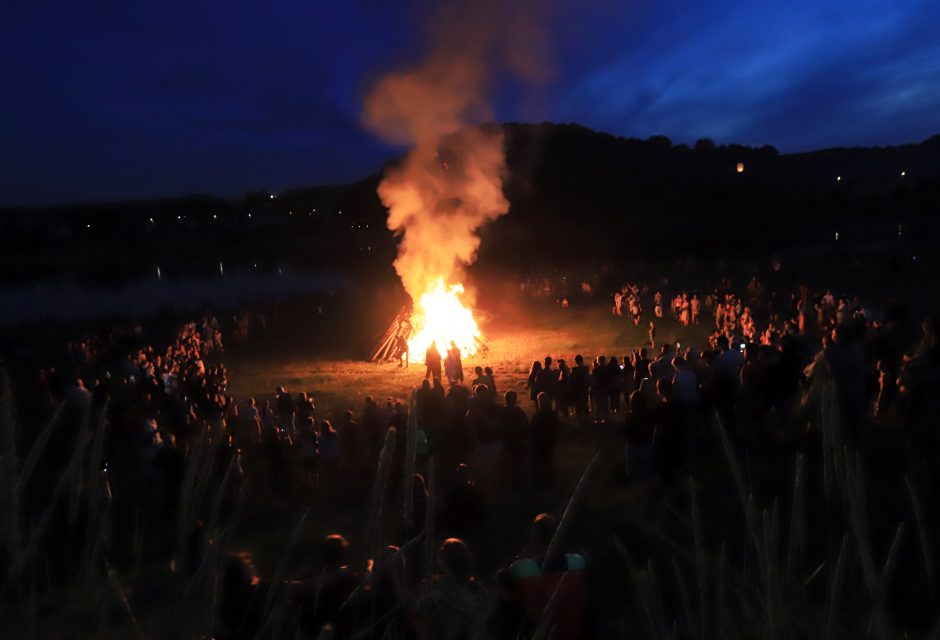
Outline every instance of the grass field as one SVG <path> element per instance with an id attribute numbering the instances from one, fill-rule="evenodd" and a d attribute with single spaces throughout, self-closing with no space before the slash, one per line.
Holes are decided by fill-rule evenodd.
<path id="1" fill-rule="evenodd" d="M 464 359 L 465 378 L 470 381 L 474 365 L 493 367 L 499 393 L 513 388 L 524 398 L 528 397 L 525 385 L 532 362 L 550 355 L 556 360 L 563 359 L 572 367 L 575 354 L 582 354 L 587 365 L 597 355 L 614 355 L 621 359 L 632 350 L 649 346 L 647 331 L 649 319 L 645 318 L 637 328 L 626 317 L 616 318 L 600 303 L 562 309 L 552 306 L 539 306 L 520 312 L 515 305 L 510 311 L 507 304 L 483 316 L 480 329 L 490 338 L 481 351 Z M 316 396 L 318 408 L 323 415 L 336 418 L 347 408 L 357 411 L 369 394 L 379 401 L 388 397 L 406 401 L 412 389 L 420 385 L 426 369 L 418 364 L 402 370 L 394 363 L 372 363 L 365 360 L 336 360 L 319 358 L 312 347 L 308 354 L 301 350 L 285 355 L 268 356 L 254 348 L 250 354 L 232 350 L 225 356 L 230 374 L 230 391 L 237 397 L 271 398 L 276 387 L 282 385 L 294 393 L 305 391 Z M 669 318 L 657 321 L 657 343 L 668 342 L 705 348 L 710 327 L 706 325 L 685 327 Z"/>
<path id="2" fill-rule="evenodd" d="M 545 510 L 561 516 L 588 462 L 599 452 L 599 465 L 577 509 L 563 547 L 588 554 L 592 597 L 589 614 L 598 637 L 801 637 L 857 637 L 920 629 L 935 625 L 930 533 L 937 521 L 929 502 L 924 516 L 905 470 L 875 466 L 865 472 L 862 460 L 807 440 L 805 446 L 752 449 L 730 444 L 715 428 L 707 437 L 690 439 L 682 478 L 672 487 L 655 481 L 633 484 L 624 481 L 622 415 L 605 425 L 566 423 L 556 453 L 556 484 L 551 490 L 536 490 L 527 482 L 521 491 L 490 496 L 480 528 L 467 536 L 480 578 L 486 583 L 525 546 L 532 517 Z M 107 580 L 48 594 L 0 617 L 0 629 L 35 637 L 138 637 L 128 612 L 132 611 L 144 637 L 204 637 L 211 627 L 211 580 L 187 580 L 156 560 L 148 562 L 148 544 L 161 544 L 160 536 L 144 536 L 135 561 L 120 570 L 120 598 Z M 336 531 L 349 537 L 357 565 L 362 559 L 375 470 L 370 466 L 317 495 L 299 486 L 295 459 L 286 484 L 273 488 L 262 452 L 246 452 L 248 490 L 243 507 L 222 550 L 251 554 L 263 580 L 315 570 L 321 537 Z M 322 324 L 311 333 L 304 313 L 295 309 L 283 316 L 302 327 L 293 333 L 274 323 L 268 334 L 225 352 L 232 395 L 269 399 L 278 385 L 316 395 L 319 416 L 335 419 L 348 407 L 359 413 L 366 395 L 405 401 L 424 376 L 423 367 L 330 358 L 320 354 L 353 352 Z M 565 309 L 528 305 L 509 299 L 483 308 L 481 327 L 489 338 L 485 351 L 464 360 L 468 377 L 474 365 L 493 366 L 499 390 L 516 389 L 531 412 L 525 383 L 531 363 L 548 355 L 571 362 L 578 352 L 588 361 L 598 354 L 622 356 L 647 343 L 646 322 L 635 328 L 599 303 Z M 401 543 L 402 495 L 398 475 L 385 492 L 381 543 Z M 657 341 L 704 347 L 710 326 L 683 327 L 668 319 L 658 323 Z M 885 585 L 894 571 L 906 579 L 893 581 L 890 599 L 882 587 L 864 582 L 858 565 L 874 566 Z M 453 478 L 453 468 L 440 467 L 437 503 Z M 853 520 L 860 503 L 875 517 Z M 528 472 L 529 460 L 517 461 Z"/>
<path id="3" fill-rule="evenodd" d="M 650 530 L 660 527 L 670 508 L 685 509 L 683 492 L 674 493 L 648 487 L 627 487 L 622 480 L 623 449 L 622 416 L 616 416 L 606 425 L 581 425 L 571 422 L 562 435 L 556 456 L 557 483 L 552 491 L 538 492 L 528 487 L 516 495 L 499 495 L 489 506 L 483 527 L 469 541 L 475 552 L 480 575 L 487 580 L 525 545 L 529 522 L 544 510 L 560 515 L 589 460 L 601 451 L 601 470 L 585 501 L 583 516 L 572 530 L 570 545 L 600 554 L 600 570 L 594 575 L 606 583 L 612 599 L 624 588 L 623 569 L 609 538 L 632 520 L 643 519 Z M 482 352 L 463 360 L 468 381 L 474 365 L 493 367 L 499 392 L 516 389 L 527 412 L 533 411 L 525 385 L 532 362 L 548 355 L 572 363 L 579 352 L 589 363 L 597 354 L 624 356 L 648 343 L 648 319 L 637 328 L 625 318 L 615 318 L 605 306 L 594 304 L 569 308 L 539 307 L 519 312 L 517 305 L 489 310 L 480 326 L 490 339 Z M 304 391 L 314 394 L 320 415 L 337 420 L 347 407 L 358 414 L 368 394 L 380 401 L 388 397 L 405 402 L 424 377 L 424 366 L 401 369 L 394 363 L 375 364 L 364 360 L 318 359 L 315 353 L 297 352 L 267 356 L 254 348 L 249 354 L 234 350 L 226 354 L 231 383 L 230 391 L 237 397 L 271 398 L 276 387 L 282 385 L 293 393 Z M 239 541 L 252 552 L 262 570 L 274 571 L 298 517 L 305 507 L 314 507 L 300 538 L 300 548 L 312 549 L 321 535 L 337 530 L 349 536 L 355 545 L 366 526 L 370 478 L 358 485 L 345 487 L 343 495 L 326 501 L 295 493 L 273 502 L 262 502 L 253 507 L 240 528 Z M 683 327 L 669 318 L 658 322 L 657 339 L 705 347 L 708 326 Z M 440 471 L 445 488 L 453 470 Z M 714 464 L 714 458 L 708 455 L 697 462 L 703 465 Z M 395 513 L 400 507 L 400 496 L 390 508 Z"/>

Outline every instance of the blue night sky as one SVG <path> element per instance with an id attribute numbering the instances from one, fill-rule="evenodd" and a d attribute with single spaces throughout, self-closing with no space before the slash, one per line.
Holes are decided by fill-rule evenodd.
<path id="1" fill-rule="evenodd" d="M 7 0 L 0 9 L 0 205 L 180 195 L 193 192 L 234 195 L 250 189 L 281 190 L 288 187 L 354 180 L 379 169 L 382 162 L 402 152 L 378 141 L 359 124 L 363 97 L 379 74 L 415 63 L 422 51 L 421 2 L 401 11 L 401 2 L 292 0 L 264 3 L 166 0 L 96 1 Z M 936 0 L 769 1 L 592 0 L 553 10 L 549 83 L 530 88 L 503 74 L 494 79 L 491 99 L 497 120 L 574 122 L 624 136 L 667 135 L 678 143 L 707 136 L 720 143 L 771 144 L 786 152 L 840 145 L 881 145 L 920 141 L 940 131 L 940 3 Z"/>

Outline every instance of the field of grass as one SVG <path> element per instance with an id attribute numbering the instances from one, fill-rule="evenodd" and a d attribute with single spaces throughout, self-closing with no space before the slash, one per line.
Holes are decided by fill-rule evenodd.
<path id="1" fill-rule="evenodd" d="M 534 307 L 521 313 L 517 310 L 507 311 L 508 304 L 482 316 L 481 329 L 490 338 L 479 353 L 463 358 L 465 376 L 469 383 L 474 365 L 493 367 L 499 393 L 513 388 L 525 400 L 526 410 L 531 409 L 525 385 L 532 362 L 548 356 L 564 360 L 573 367 L 575 354 L 582 354 L 587 365 L 597 355 L 614 355 L 621 359 L 635 349 L 649 346 L 647 333 L 648 317 L 636 328 L 626 317 L 616 318 L 601 303 L 562 309 L 548 305 Z M 327 417 L 338 418 L 347 407 L 357 412 L 362 406 L 365 397 L 371 395 L 378 401 L 389 398 L 405 401 L 424 377 L 425 368 L 418 364 L 402 370 L 394 363 L 372 363 L 365 360 L 339 360 L 318 358 L 315 347 L 308 352 L 300 349 L 288 354 L 269 356 L 255 348 L 246 354 L 232 349 L 226 356 L 230 380 L 230 392 L 238 397 L 272 398 L 276 386 L 284 386 L 293 393 L 304 391 L 315 395 L 318 409 Z M 685 327 L 669 318 L 657 322 L 657 345 L 664 341 L 705 348 L 709 325 Z"/>
<path id="2" fill-rule="evenodd" d="M 468 540 L 475 552 L 478 572 L 487 581 L 526 544 L 529 524 L 536 514 L 546 510 L 560 516 L 585 467 L 596 453 L 601 452 L 599 471 L 584 501 L 580 517 L 570 534 L 570 546 L 597 554 L 598 569 L 594 577 L 603 584 L 613 602 L 618 602 L 625 587 L 623 568 L 610 537 L 638 518 L 649 531 L 660 526 L 671 508 L 686 509 L 685 493 L 642 486 L 628 487 L 623 480 L 623 415 L 603 425 L 569 423 L 562 435 L 556 455 L 557 483 L 552 490 L 540 492 L 528 486 L 516 495 L 499 495 L 489 504 L 482 528 Z M 520 313 L 515 305 L 486 312 L 480 326 L 490 339 L 482 351 L 463 360 L 468 381 L 474 365 L 493 367 L 499 392 L 516 389 L 527 412 L 533 409 L 525 385 L 532 362 L 548 355 L 572 363 L 580 352 L 588 363 L 597 355 L 628 355 L 633 348 L 648 347 L 647 321 L 636 328 L 627 318 L 615 318 L 604 305 L 594 304 L 562 309 L 550 306 L 534 307 Z M 235 349 L 226 354 L 231 392 L 237 397 L 272 398 L 275 387 L 283 385 L 294 394 L 300 391 L 315 394 L 319 415 L 336 420 L 347 407 L 358 414 L 368 394 L 380 401 L 389 398 L 405 402 L 424 377 L 424 367 L 415 365 L 401 370 L 395 363 L 373 363 L 363 360 L 318 359 L 315 354 L 298 352 L 268 356 L 256 349 L 244 354 Z M 237 539 L 253 554 L 260 567 L 270 573 L 277 566 L 297 518 L 307 506 L 315 507 L 300 533 L 300 548 L 313 549 L 320 536 L 336 530 L 346 534 L 354 544 L 362 539 L 370 498 L 368 478 L 346 487 L 341 498 L 323 500 L 297 493 L 257 504 L 246 516 Z M 705 347 L 708 326 L 684 327 L 668 318 L 658 322 L 657 340 Z M 697 462 L 701 465 L 716 465 L 712 451 Z M 441 469 L 441 484 L 446 487 L 453 474 Z M 400 497 L 396 498 L 391 511 L 400 509 Z M 394 530 L 396 516 L 389 521 L 388 530 Z M 517 462 L 528 470 L 529 461 L 521 460 Z"/>
<path id="3" fill-rule="evenodd" d="M 561 516 L 590 461 L 599 453 L 598 465 L 575 509 L 562 547 L 587 553 L 592 597 L 588 614 L 597 637 L 701 638 L 716 637 L 894 637 L 902 632 L 914 637 L 936 624 L 932 532 L 937 525 L 936 509 L 919 497 L 926 490 L 904 470 L 880 468 L 831 439 L 824 425 L 821 441 L 809 440 L 799 446 L 751 450 L 728 439 L 718 427 L 690 439 L 682 479 L 669 487 L 654 481 L 630 485 L 624 478 L 622 415 L 605 425 L 566 423 L 556 453 L 556 484 L 550 490 L 536 490 L 528 482 L 521 491 L 490 496 L 480 528 L 467 536 L 480 578 L 486 583 L 525 546 L 532 517 L 545 510 Z M 110 579 L 89 577 L 89 583 L 27 600 L 26 607 L 0 609 L 0 631 L 37 637 L 204 637 L 211 627 L 212 571 L 190 579 L 148 559 L 148 545 L 161 543 L 143 532 L 132 566 L 120 566 Z M 251 554 L 262 580 L 308 572 L 317 568 L 319 541 L 328 533 L 339 532 L 349 537 L 357 564 L 364 559 L 375 469 L 370 466 L 317 495 L 298 486 L 296 459 L 285 485 L 273 488 L 262 452 L 247 452 L 248 491 L 238 517 L 223 530 L 222 551 Z M 330 358 L 332 336 L 328 330 L 283 332 L 275 325 L 267 336 L 226 351 L 231 391 L 237 398 L 271 399 L 276 386 L 315 394 L 320 416 L 335 419 L 348 407 L 358 413 L 366 395 L 406 401 L 424 376 L 423 367 Z M 588 361 L 598 354 L 622 356 L 647 343 L 646 324 L 635 327 L 599 304 L 563 309 L 507 302 L 485 307 L 480 325 L 489 338 L 484 351 L 464 360 L 468 375 L 474 365 L 493 366 L 499 390 L 516 389 L 531 412 L 525 383 L 531 363 L 548 355 L 572 362 L 578 352 Z M 403 543 L 400 471 L 385 490 L 380 544 Z M 668 319 L 658 323 L 657 341 L 704 347 L 710 326 L 683 327 Z M 437 502 L 453 479 L 453 469 L 439 468 Z M 529 460 L 517 461 L 528 473 Z"/>

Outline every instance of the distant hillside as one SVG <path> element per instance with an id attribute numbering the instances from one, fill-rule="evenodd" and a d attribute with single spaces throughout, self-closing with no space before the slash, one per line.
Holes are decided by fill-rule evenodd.
<path id="1" fill-rule="evenodd" d="M 899 224 L 923 239 L 940 235 L 936 218 L 940 208 L 940 134 L 918 144 L 878 148 L 844 148 L 781 155 L 772 147 L 717 146 L 705 139 L 690 148 L 659 136 L 644 140 L 622 138 L 573 125 L 505 124 L 508 173 L 505 189 L 511 203 L 511 212 L 486 229 L 480 260 L 515 268 L 541 260 L 636 257 L 652 252 L 719 254 L 774 251 L 829 240 L 837 230 L 846 241 L 873 242 L 893 236 Z M 375 193 L 379 178 L 376 174 L 353 184 L 290 189 L 278 195 L 253 191 L 233 200 L 200 195 L 171 199 L 34 208 L 0 208 L 0 267 L 7 278 L 29 277 L 29 273 L 58 274 L 65 260 L 72 271 L 93 270 L 108 274 L 117 259 L 127 273 L 143 272 L 156 263 L 213 269 L 219 259 L 257 261 L 314 268 L 319 264 L 388 265 L 394 252 L 394 240 L 384 225 L 385 212 Z"/>
<path id="2" fill-rule="evenodd" d="M 780 154 L 772 147 L 717 146 L 704 139 L 691 148 L 657 137 L 646 140 L 624 139 L 573 125 L 509 125 L 505 125 L 510 176 L 506 189 L 512 204 L 511 214 L 496 222 L 489 235 L 497 242 L 483 243 L 487 253 L 509 250 L 528 235 L 553 251 L 579 247 L 603 254 L 646 251 L 652 246 L 678 250 L 743 248 L 747 243 L 763 250 L 830 236 L 839 229 L 847 238 L 857 233 L 887 234 L 899 224 L 930 225 L 940 208 L 940 135 L 918 144 L 891 147 L 835 149 L 796 154 Z M 738 174 L 737 164 L 742 162 L 744 171 Z"/>

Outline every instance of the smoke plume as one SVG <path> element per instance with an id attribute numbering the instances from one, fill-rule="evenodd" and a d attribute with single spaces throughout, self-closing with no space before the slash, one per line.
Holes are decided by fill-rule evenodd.
<path id="1" fill-rule="evenodd" d="M 485 95 L 495 75 L 503 70 L 534 81 L 545 80 L 547 67 L 540 52 L 545 38 L 534 16 L 546 13 L 534 0 L 512 3 L 494 0 L 471 2 L 446 2 L 439 6 L 428 25 L 428 54 L 417 68 L 382 76 L 365 102 L 364 123 L 386 141 L 413 146 L 403 161 L 387 171 L 377 191 L 389 211 L 387 226 L 401 238 L 395 267 L 407 291 L 415 301 L 442 276 L 445 284 L 459 282 L 463 268 L 474 261 L 480 241 L 477 230 L 508 211 L 509 203 L 501 190 L 506 170 L 503 131 L 497 126 L 478 126 L 493 116 Z"/>

